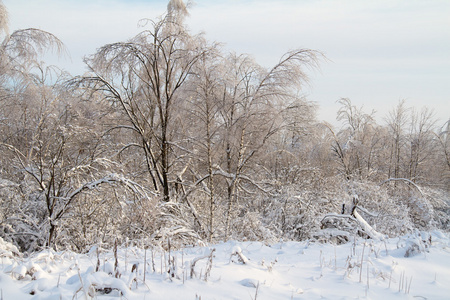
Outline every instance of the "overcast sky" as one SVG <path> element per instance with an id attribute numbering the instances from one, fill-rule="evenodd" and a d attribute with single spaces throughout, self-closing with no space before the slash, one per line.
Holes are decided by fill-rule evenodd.
<path id="1" fill-rule="evenodd" d="M 188 25 L 192 33 L 205 32 L 207 40 L 225 43 L 225 49 L 252 54 L 259 63 L 269 68 L 275 64 L 286 51 L 299 48 L 308 48 L 322 51 L 330 61 L 321 63 L 321 71 L 311 72 L 311 85 L 304 90 L 305 95 L 320 106 L 319 119 L 334 123 L 338 107 L 335 102 L 342 97 L 350 98 L 354 105 L 363 106 L 366 111 L 377 110 L 376 118 L 382 123 L 384 117 L 401 99 L 405 99 L 408 106 L 433 108 L 442 125 L 450 116 L 450 0 L 444 0 L 281 0 L 217 0 L 213 1 L 197 0 L 190 10 Z M 97 48 L 107 43 L 127 40 L 143 29 L 136 25 L 141 18 L 155 19 L 164 13 L 167 4 L 166 0 L 2 0 L 9 12 L 10 30 L 33 27 L 52 32 L 65 43 L 71 55 L 71 62 L 67 59 L 51 62 L 62 66 L 74 75 L 83 73 L 82 56 L 94 53 Z"/>

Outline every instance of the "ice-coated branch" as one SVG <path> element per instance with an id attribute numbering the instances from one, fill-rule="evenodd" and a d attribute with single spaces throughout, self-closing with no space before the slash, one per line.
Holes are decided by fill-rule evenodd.
<path id="1" fill-rule="evenodd" d="M 103 184 L 108 184 L 110 185 L 116 182 L 118 182 L 124 185 L 132 191 L 132 192 L 145 198 L 149 198 L 148 193 L 152 192 L 148 191 L 143 187 L 135 182 L 115 173 L 112 173 L 100 179 L 86 183 L 81 186 L 65 197 L 61 197 L 59 198 L 66 201 L 62 209 L 58 213 L 54 215 L 53 220 L 58 219 L 64 214 L 71 203 L 76 196 L 86 190 L 91 190 L 96 188 Z M 155 196 L 157 194 L 151 193 Z"/>
<path id="2" fill-rule="evenodd" d="M 422 196 L 424 196 L 424 194 L 418 185 L 416 184 L 412 181 L 408 179 L 404 178 L 390 178 L 380 184 L 381 185 L 382 185 L 391 181 L 402 181 L 407 183 L 410 184 L 416 188 L 421 195 Z"/>

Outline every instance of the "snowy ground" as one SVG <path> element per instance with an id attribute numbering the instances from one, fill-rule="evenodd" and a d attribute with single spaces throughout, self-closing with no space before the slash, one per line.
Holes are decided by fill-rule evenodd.
<path id="1" fill-rule="evenodd" d="M 398 238 L 389 239 L 385 241 L 356 240 L 340 246 L 306 242 L 288 242 L 268 245 L 258 242 L 229 242 L 207 247 L 186 248 L 182 251 L 171 252 L 169 261 L 169 253 L 149 249 L 145 251 L 136 247 L 121 248 L 117 251 L 119 278 L 114 277 L 114 254 L 112 250 L 97 251 L 94 247 L 89 254 L 43 251 L 26 258 L 15 256 L 13 247 L 0 240 L 0 279 L 1 299 L 7 300 L 32 299 L 235 299 L 437 299 L 450 299 L 450 236 L 436 232 Z"/>

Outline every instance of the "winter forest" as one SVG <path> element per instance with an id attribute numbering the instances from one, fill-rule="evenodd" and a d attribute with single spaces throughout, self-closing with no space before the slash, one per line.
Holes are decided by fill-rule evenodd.
<path id="1" fill-rule="evenodd" d="M 309 241 L 339 245 L 354 242 L 355 238 L 369 239 L 392 238 L 424 231 L 448 232 L 450 216 L 450 123 L 436 120 L 431 109 L 410 107 L 405 100 L 394 103 L 389 114 L 377 123 L 373 112 L 356 107 L 349 98 L 338 99 L 340 107 L 336 114 L 340 127 L 316 120 L 317 105 L 303 96 L 302 89 L 309 81 L 309 74 L 329 58 L 318 51 L 305 48 L 289 51 L 271 69 L 264 68 L 249 55 L 224 52 L 220 45 L 206 41 L 203 35 L 190 32 L 184 24 L 188 12 L 182 1 L 170 0 L 166 14 L 155 20 L 143 20 L 143 32 L 127 40 L 105 45 L 85 57 L 86 74 L 74 77 L 61 69 L 41 62 L 45 54 L 65 55 L 64 43 L 51 33 L 34 28 L 13 30 L 8 28 L 7 7 L 0 3 L 0 235 L 3 241 L 25 256 L 45 249 L 86 253 L 94 246 L 103 249 L 117 249 L 121 245 L 173 252 L 187 246 L 206 246 L 228 241 L 259 242 L 267 245 L 283 241 Z M 240 250 L 233 251 L 242 263 L 246 262 Z"/>

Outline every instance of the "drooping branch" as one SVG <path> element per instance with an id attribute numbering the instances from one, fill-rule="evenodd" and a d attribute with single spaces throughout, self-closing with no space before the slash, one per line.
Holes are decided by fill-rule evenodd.
<path id="1" fill-rule="evenodd" d="M 2 2 L 0 0 L 0 35 L 3 31 L 3 33 L 8 34 L 9 30 L 9 19 L 8 12 Z"/>
<path id="2" fill-rule="evenodd" d="M 398 181 L 410 184 L 410 185 L 414 186 L 423 198 L 424 194 L 418 185 L 416 184 L 412 181 L 408 179 L 404 178 L 389 178 L 380 184 L 380 186 L 386 183 L 393 181 Z"/>
<path id="3" fill-rule="evenodd" d="M 120 183 L 132 191 L 133 193 L 145 198 L 150 198 L 149 194 L 156 195 L 139 184 L 120 175 L 114 173 L 97 180 L 85 183 L 78 188 L 73 191 L 67 196 L 58 198 L 65 202 L 62 208 L 53 216 L 51 216 L 51 220 L 56 220 L 62 217 L 70 206 L 76 197 L 83 192 L 87 190 L 92 190 L 97 188 L 102 185 L 106 184 L 110 185 L 116 183 Z"/>
<path id="4" fill-rule="evenodd" d="M 27 74 L 29 69 L 38 61 L 38 57 L 46 53 L 45 51 L 54 50 L 58 56 L 65 55 L 67 51 L 63 43 L 53 34 L 39 29 L 31 28 L 14 31 L 11 35 L 6 36 L 0 45 L 0 53 L 6 56 L 11 70 L 15 70 L 21 73 L 22 75 Z"/>

